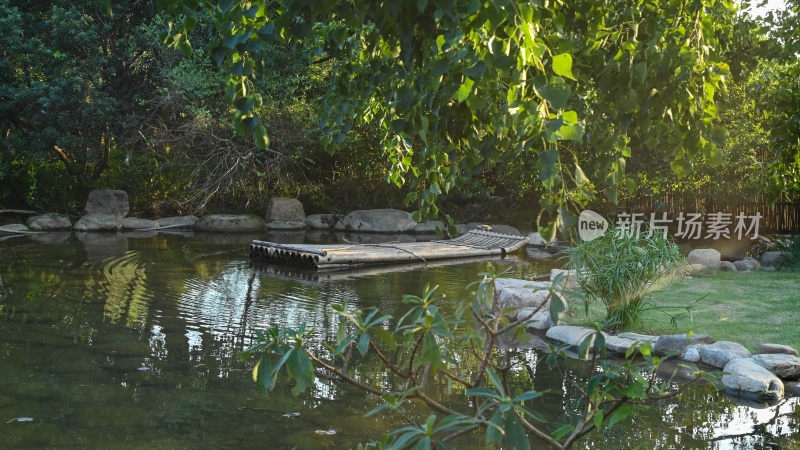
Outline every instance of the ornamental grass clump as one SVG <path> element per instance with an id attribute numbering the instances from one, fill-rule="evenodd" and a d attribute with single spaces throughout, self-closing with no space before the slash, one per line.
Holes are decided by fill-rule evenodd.
<path id="1" fill-rule="evenodd" d="M 674 273 L 684 260 L 673 240 L 658 231 L 649 236 L 647 232 L 642 232 L 637 236 L 632 233 L 628 234 L 617 228 L 611 227 L 605 234 L 593 240 L 582 243 L 566 251 L 570 259 L 568 267 L 579 272 L 577 279 L 586 298 L 586 309 L 589 301 L 602 301 L 606 306 L 608 327 L 617 328 L 626 328 L 638 322 L 644 310 L 652 308 L 658 309 L 656 305 L 649 305 L 645 300 L 654 288 L 654 283 L 665 276 Z"/>

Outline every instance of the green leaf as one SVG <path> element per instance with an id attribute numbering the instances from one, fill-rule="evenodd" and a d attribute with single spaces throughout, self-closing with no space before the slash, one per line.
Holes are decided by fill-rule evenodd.
<path id="1" fill-rule="evenodd" d="M 608 424 L 609 429 L 615 424 L 620 421 L 628 417 L 631 411 L 631 406 L 628 404 L 623 404 L 609 417 Z"/>
<path id="2" fill-rule="evenodd" d="M 601 429 L 604 419 L 604 413 L 601 409 L 600 411 L 597 411 L 597 412 L 593 418 L 595 429 L 596 427 L 599 431 Z"/>
<path id="3" fill-rule="evenodd" d="M 292 355 L 287 361 L 287 370 L 290 376 L 294 378 L 295 384 L 291 391 L 294 397 L 306 391 L 307 387 L 313 383 L 315 376 L 311 360 L 307 353 L 302 348 L 294 350 Z"/>
<path id="4" fill-rule="evenodd" d="M 357 345 L 357 349 L 362 356 L 366 355 L 369 347 L 370 337 L 369 333 L 362 333 L 360 337 Z"/>
<path id="5" fill-rule="evenodd" d="M 555 108 L 561 108 L 565 106 L 570 94 L 570 89 L 563 83 L 548 83 L 538 88 L 538 92 L 542 99 L 547 101 Z"/>
<path id="6" fill-rule="evenodd" d="M 565 424 L 560 427 L 554 431 L 551 435 L 554 440 L 559 440 L 571 433 L 574 429 L 574 425 L 569 424 Z"/>
<path id="7" fill-rule="evenodd" d="M 582 130 L 580 125 L 570 125 L 564 124 L 558 129 L 557 133 L 562 140 L 567 140 L 580 141 L 582 137 Z"/>
<path id="8" fill-rule="evenodd" d="M 465 77 L 465 79 L 453 96 L 453 97 L 457 102 L 461 103 L 469 97 L 474 81 L 468 77 Z"/>
<path id="9" fill-rule="evenodd" d="M 578 116 L 576 112 L 572 110 L 568 110 L 570 111 L 565 111 L 562 113 L 562 117 L 565 122 L 572 124 L 576 124 L 578 121 Z"/>
<path id="10" fill-rule="evenodd" d="M 428 363 L 433 371 L 437 371 L 442 364 L 442 359 L 441 350 L 435 338 L 432 334 L 428 333 L 424 338 L 422 356 L 423 362 Z"/>
<path id="11" fill-rule="evenodd" d="M 501 442 L 504 432 L 502 425 L 503 413 L 498 409 L 496 409 L 490 420 L 488 425 L 486 429 L 486 433 L 485 435 L 487 443 Z"/>
<path id="12" fill-rule="evenodd" d="M 255 140 L 255 143 L 257 147 L 265 150 L 269 148 L 269 144 L 270 142 L 267 133 L 266 129 L 262 123 L 256 127 L 253 131 L 253 135 Z"/>
<path id="13" fill-rule="evenodd" d="M 509 448 L 519 450 L 530 450 L 530 443 L 526 432 L 516 415 L 512 413 L 508 413 L 505 420 L 506 436 L 505 442 Z"/>
<path id="14" fill-rule="evenodd" d="M 572 72 L 572 56 L 567 53 L 562 53 L 553 57 L 553 69 L 555 73 L 561 76 L 577 81 Z"/>
<path id="15" fill-rule="evenodd" d="M 113 14 L 111 6 L 111 0 L 101 0 L 101 10 L 103 14 L 109 17 L 113 17 Z"/>

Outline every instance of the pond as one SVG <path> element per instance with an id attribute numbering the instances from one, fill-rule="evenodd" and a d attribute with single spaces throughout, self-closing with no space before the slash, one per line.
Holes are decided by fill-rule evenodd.
<path id="1" fill-rule="evenodd" d="M 367 418 L 362 415 L 379 404 L 378 400 L 346 386 L 319 379 L 308 393 L 294 398 L 287 389 L 260 397 L 251 378 L 252 361 L 239 361 L 237 353 L 251 345 L 255 330 L 277 324 L 297 327 L 302 321 L 315 328 L 318 340 L 334 338 L 338 321 L 330 306 L 346 302 L 353 308 L 377 307 L 398 317 L 403 311 L 402 294 L 420 293 L 427 282 L 437 286 L 446 296 L 445 305 L 465 295 L 464 286 L 486 267 L 484 261 L 346 274 L 318 275 L 249 264 L 246 245 L 254 238 L 283 242 L 318 241 L 337 237 L 298 234 L 222 235 L 133 233 L 81 235 L 65 232 L 7 238 L 0 242 L 0 447 L 150 447 L 167 448 L 227 447 L 248 448 L 349 448 L 401 425 L 396 416 L 390 414 Z M 737 404 L 709 387 L 696 387 L 680 397 L 640 410 L 606 434 L 590 434 L 577 448 L 608 449 L 631 448 L 642 442 L 648 448 L 800 448 L 800 402 L 793 398 L 765 410 Z M 574 418 L 576 398 L 562 379 L 547 370 L 534 350 L 509 351 L 504 357 L 524 362 L 512 375 L 511 383 L 523 389 L 531 384 L 549 392 L 534 407 L 556 426 Z M 516 277 L 544 271 L 549 268 L 521 256 L 492 261 Z M 581 378 L 587 371 L 586 362 L 567 361 L 567 375 Z M 480 435 L 457 440 L 458 448 L 485 448 Z M 378 364 L 367 364 L 361 377 L 381 377 Z M 435 386 L 443 398 L 448 396 L 443 386 Z"/>

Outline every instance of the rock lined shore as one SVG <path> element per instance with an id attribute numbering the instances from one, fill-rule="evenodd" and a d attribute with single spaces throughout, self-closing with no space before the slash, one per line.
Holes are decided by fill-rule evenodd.
<path id="1" fill-rule="evenodd" d="M 663 358 L 674 358 L 723 371 L 722 381 L 729 395 L 761 403 L 773 403 L 787 396 L 800 396 L 800 358 L 797 350 L 789 346 L 771 343 L 763 343 L 758 346 L 755 355 L 739 343 L 727 341 L 717 341 L 712 336 L 701 334 L 688 335 L 684 334 L 655 336 L 633 333 L 623 333 L 616 335 L 603 333 L 606 349 L 611 355 L 622 357 L 633 347 L 636 352 L 641 344 L 648 343 L 653 354 Z M 554 323 L 550 317 L 548 291 L 550 283 L 507 278 L 500 278 L 495 281 L 495 311 L 507 311 L 510 320 L 519 320 L 529 317 L 524 326 L 531 332 L 543 335 L 553 343 L 577 348 L 588 338 L 593 344 L 595 333 L 593 328 Z M 562 271 L 555 269 L 551 273 L 551 280 Z"/>

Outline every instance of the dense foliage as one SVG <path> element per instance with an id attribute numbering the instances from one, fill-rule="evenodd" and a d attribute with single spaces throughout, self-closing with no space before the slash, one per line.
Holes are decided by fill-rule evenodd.
<path id="1" fill-rule="evenodd" d="M 402 298 L 408 309 L 400 318 L 377 311 L 349 311 L 346 305 L 333 307 L 339 319 L 335 341 L 325 342 L 325 349 L 313 344 L 312 333 L 303 323 L 296 328 L 274 328 L 258 333 L 258 343 L 243 353 L 243 357 L 258 356 L 252 377 L 263 393 L 273 391 L 288 379 L 293 383 L 292 394 L 297 395 L 307 390 L 318 377 L 346 383 L 382 399 L 384 403 L 366 414 L 393 414 L 406 424 L 367 444 L 366 448 L 405 449 L 453 449 L 451 441 L 469 433 L 483 433 L 486 444 L 501 443 L 504 448 L 528 449 L 540 445 L 561 449 L 574 447 L 585 436 L 595 430 L 607 430 L 630 415 L 633 406 L 651 403 L 678 394 L 692 383 L 676 388 L 671 382 L 660 380 L 655 374 L 663 359 L 653 355 L 649 342 L 637 345 L 642 358 L 634 361 L 635 346 L 625 355 L 626 361 L 618 366 L 597 359 L 605 354 L 605 339 L 599 329 L 585 338 L 577 351 L 582 358 L 591 359 L 591 372 L 585 384 L 564 376 L 564 389 L 573 389 L 582 396 L 577 420 L 562 424 L 547 423 L 533 406 L 544 393 L 531 386 L 520 392 L 511 389 L 507 379 L 523 362 L 503 359 L 503 347 L 517 340 L 528 341 L 525 325 L 546 303 L 525 317 L 510 322 L 505 315 L 510 311 L 492 311 L 495 300 L 494 281 L 498 275 L 490 263 L 481 280 L 473 285 L 471 294 L 457 303 L 456 311 L 452 315 L 437 307 L 443 298 L 427 287 L 421 296 L 407 295 Z M 549 289 L 549 312 L 556 320 L 565 309 L 560 286 L 563 276 L 554 281 Z M 388 377 L 378 380 L 362 377 L 359 367 L 371 358 L 377 358 L 385 367 Z M 560 371 L 559 362 L 568 346 L 552 348 L 546 360 L 549 369 Z M 433 388 L 438 382 L 447 384 L 448 395 L 460 399 L 458 408 L 438 398 Z M 715 376 L 687 365 L 696 380 L 719 381 Z M 421 412 L 416 405 L 422 405 L 427 409 Z"/>

